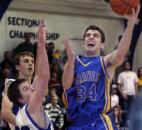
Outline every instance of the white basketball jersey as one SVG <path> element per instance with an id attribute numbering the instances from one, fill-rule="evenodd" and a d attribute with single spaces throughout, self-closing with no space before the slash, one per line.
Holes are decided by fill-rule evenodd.
<path id="1" fill-rule="evenodd" d="M 49 118 L 49 117 L 45 111 L 45 118 L 47 126 L 47 128 L 42 128 L 39 126 L 38 125 L 32 118 L 27 110 L 27 104 L 23 106 L 22 109 L 19 110 L 16 117 L 16 124 L 20 129 L 21 130 L 53 130 L 53 127 Z"/>

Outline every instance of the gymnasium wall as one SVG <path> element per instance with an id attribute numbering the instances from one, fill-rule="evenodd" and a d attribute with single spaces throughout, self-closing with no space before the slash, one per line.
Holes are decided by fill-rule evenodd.
<path id="1" fill-rule="evenodd" d="M 86 27 L 90 25 L 91 24 L 95 24 L 99 26 L 105 31 L 106 35 L 106 52 L 109 51 L 113 50 L 114 47 L 117 43 L 118 34 L 119 36 L 123 31 L 123 24 L 121 20 L 117 19 L 113 19 L 101 17 L 88 17 L 73 15 L 68 15 L 47 13 L 27 11 L 8 10 L 2 20 L 0 24 L 0 37 L 1 35 L 0 42 L 0 59 L 2 59 L 2 55 L 5 50 L 10 50 L 14 48 L 19 43 L 23 41 L 22 37 L 21 35 L 25 32 L 32 32 L 33 34 L 32 40 L 33 44 L 36 40 L 36 39 L 35 35 L 37 31 L 37 26 L 31 26 L 30 28 L 30 24 L 25 25 L 25 23 L 18 19 L 26 19 L 28 21 L 37 21 L 40 19 L 44 19 L 48 33 L 47 40 L 47 42 L 53 41 L 55 44 L 56 48 L 63 50 L 64 49 L 62 43 L 62 41 L 66 38 L 68 38 L 72 44 L 74 49 L 76 50 L 74 51 L 78 53 L 82 52 L 83 47 L 82 49 L 80 46 L 82 43 L 83 33 Z"/>
<path id="2" fill-rule="evenodd" d="M 92 9 L 91 3 L 90 5 L 85 3 L 86 6 L 82 5 L 82 7 L 76 7 L 71 8 L 72 5 L 66 6 L 58 7 L 61 6 L 56 4 L 56 8 L 50 8 L 53 7 L 48 5 L 50 4 L 45 3 L 41 3 L 36 5 L 34 0 L 30 0 L 30 4 L 27 0 L 27 4 L 23 2 L 22 5 L 18 0 L 16 1 L 20 3 L 13 3 L 7 11 L 2 20 L 0 24 L 0 61 L 2 60 L 3 54 L 4 51 L 13 49 L 19 43 L 23 41 L 22 37 L 21 37 L 24 32 L 32 32 L 33 34 L 32 40 L 33 44 L 36 40 L 37 25 L 31 25 L 30 23 L 31 21 L 38 22 L 39 19 L 43 19 L 45 20 L 45 24 L 48 32 L 47 37 L 47 43 L 51 41 L 55 42 L 55 47 L 62 50 L 64 49 L 62 42 L 65 38 L 68 38 L 72 44 L 74 50 L 77 54 L 83 52 L 83 50 L 82 46 L 83 42 L 82 38 L 85 28 L 91 24 L 95 24 L 101 27 L 104 31 L 106 35 L 106 41 L 105 52 L 107 53 L 113 50 L 115 45 L 118 43 L 118 36 L 122 34 L 124 30 L 123 20 L 119 17 L 110 11 L 110 9 L 105 9 L 103 8 L 107 6 L 102 6 L 100 3 L 100 8 Z M 141 62 L 138 58 L 135 58 L 135 63 L 140 66 Z M 87 9 L 91 6 L 91 11 Z M 139 51 L 138 53 L 138 57 L 140 57 Z M 47 4 L 47 9 L 45 5 L 45 4 Z M 16 35 L 13 34 L 16 33 Z M 25 23 L 27 22 L 28 24 Z"/>
<path id="3" fill-rule="evenodd" d="M 137 68 L 142 67 L 142 55 L 141 57 L 142 53 L 142 33 L 141 33 L 136 47 L 135 52 L 133 63 L 133 68 L 136 72 L 137 70 Z"/>

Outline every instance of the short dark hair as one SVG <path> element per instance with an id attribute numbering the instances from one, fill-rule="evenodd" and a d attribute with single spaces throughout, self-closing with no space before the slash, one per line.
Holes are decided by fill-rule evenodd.
<path id="1" fill-rule="evenodd" d="M 101 36 L 101 42 L 104 43 L 105 43 L 105 36 L 104 31 L 97 26 L 95 25 L 91 25 L 87 28 L 86 29 L 84 33 L 84 37 L 85 39 L 86 32 L 89 30 L 98 30 L 96 31 L 100 32 Z"/>
<path id="2" fill-rule="evenodd" d="M 8 96 L 9 100 L 15 104 L 16 105 L 20 107 L 23 105 L 23 104 L 19 102 L 19 98 L 23 97 L 22 96 L 19 90 L 19 85 L 27 80 L 24 79 L 19 79 L 11 83 L 8 89 Z"/>

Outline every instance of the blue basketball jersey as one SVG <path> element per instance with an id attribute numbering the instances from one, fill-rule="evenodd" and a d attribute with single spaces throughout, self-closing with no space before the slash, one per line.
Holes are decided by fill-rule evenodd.
<path id="1" fill-rule="evenodd" d="M 106 115 L 110 112 L 111 108 L 110 97 L 110 87 L 111 81 L 108 76 L 106 72 L 102 57 L 98 56 L 94 57 L 91 57 L 77 56 L 75 63 L 74 77 L 74 81 L 70 89 L 67 90 L 66 93 L 67 109 L 68 117 L 72 124 L 79 124 L 81 125 L 85 123 L 95 122 L 97 120 L 101 119 L 102 121 L 111 123 L 110 117 Z M 112 125 L 108 126 L 112 128 Z"/>

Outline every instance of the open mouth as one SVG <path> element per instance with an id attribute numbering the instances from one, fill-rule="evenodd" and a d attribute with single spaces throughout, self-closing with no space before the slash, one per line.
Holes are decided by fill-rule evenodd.
<path id="1" fill-rule="evenodd" d="M 96 45 L 92 43 L 90 43 L 86 46 L 90 47 L 94 47 Z"/>
<path id="2" fill-rule="evenodd" d="M 33 70 L 33 68 L 28 68 L 28 70 Z"/>

